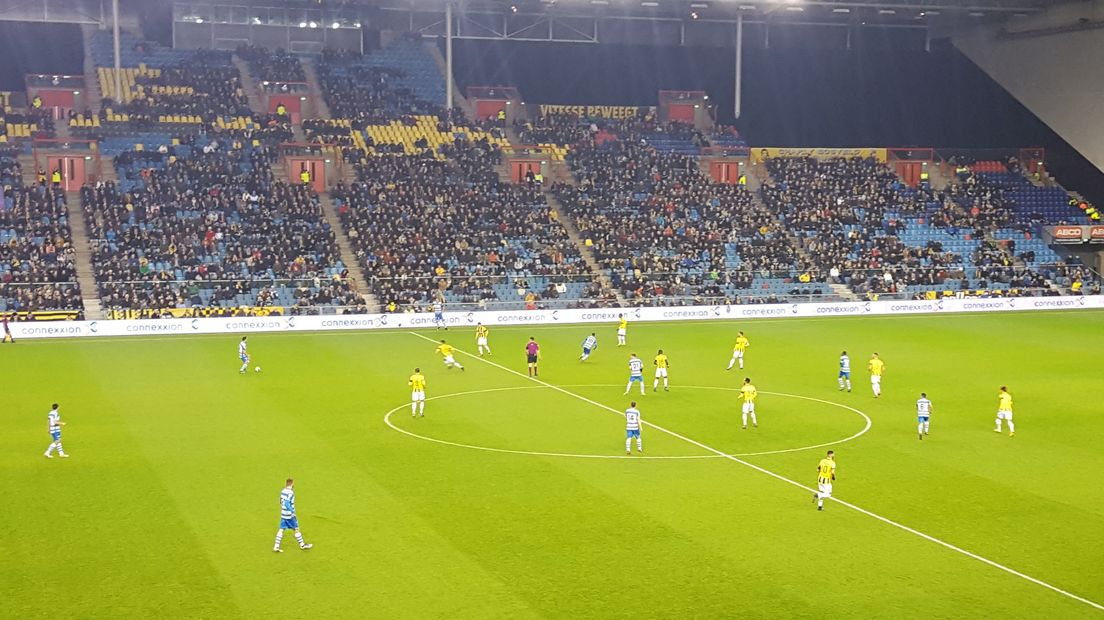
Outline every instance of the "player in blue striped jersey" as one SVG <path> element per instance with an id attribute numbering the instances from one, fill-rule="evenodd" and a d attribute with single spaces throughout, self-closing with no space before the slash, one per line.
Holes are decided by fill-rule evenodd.
<path id="1" fill-rule="evenodd" d="M 638 452 L 642 452 L 641 421 L 641 415 L 639 411 L 636 407 L 637 403 L 632 401 L 629 408 L 625 411 L 626 425 L 626 435 L 625 446 L 627 455 L 631 455 L 631 443 L 633 438 L 636 438 Z"/>
<path id="2" fill-rule="evenodd" d="M 846 388 L 849 393 L 852 389 L 850 376 L 851 372 L 851 361 L 845 350 L 841 354 L 839 361 L 839 371 L 838 380 L 839 390 L 843 391 L 846 383 Z"/>
<path id="3" fill-rule="evenodd" d="M 243 375 L 246 371 L 249 364 L 250 358 L 247 351 L 247 337 L 243 336 L 240 341 L 238 348 L 239 358 L 242 363 L 239 373 Z"/>
<path id="4" fill-rule="evenodd" d="M 289 478 L 280 496 L 280 506 L 281 516 L 279 528 L 275 536 L 274 552 L 282 552 L 281 547 L 282 538 L 285 530 L 289 529 L 294 531 L 294 535 L 301 549 L 306 550 L 314 546 L 306 543 L 300 531 L 295 508 L 295 496 L 293 488 L 293 479 Z"/>
<path id="5" fill-rule="evenodd" d="M 927 398 L 926 393 L 921 393 L 921 398 L 916 402 L 918 421 L 918 438 L 923 441 L 924 436 L 928 434 L 929 428 L 929 421 L 933 408 L 932 402 Z"/>
<path id="6" fill-rule="evenodd" d="M 443 305 L 442 300 L 438 299 L 433 302 L 432 307 L 436 329 L 439 330 L 443 327 L 446 331 L 448 328 L 443 313 Z"/>
<path id="7" fill-rule="evenodd" d="M 597 341 L 596 334 L 594 333 L 586 337 L 582 345 L 582 354 L 580 357 L 580 361 L 584 361 L 589 358 L 590 355 L 597 346 Z"/>
<path id="8" fill-rule="evenodd" d="M 638 382 L 640 386 L 640 391 L 641 395 L 645 395 L 645 387 L 643 377 L 643 361 L 633 353 L 630 357 L 629 363 L 630 377 L 624 394 L 628 395 L 633 384 Z"/>
<path id="9" fill-rule="evenodd" d="M 59 404 L 54 403 L 51 410 L 48 414 L 48 430 L 51 437 L 52 441 L 44 455 L 47 458 L 53 458 L 52 453 L 56 449 L 59 455 L 64 458 L 70 457 L 63 449 L 61 439 L 61 427 L 66 423 L 60 420 Z"/>

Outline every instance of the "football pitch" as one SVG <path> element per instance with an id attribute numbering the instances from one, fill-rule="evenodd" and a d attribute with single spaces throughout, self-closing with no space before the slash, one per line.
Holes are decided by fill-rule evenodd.
<path id="1" fill-rule="evenodd" d="M 627 347 L 616 347 L 615 325 L 491 328 L 492 357 L 476 358 L 473 329 L 249 335 L 250 353 L 263 372 L 238 373 L 237 336 L 26 341 L 0 346 L 4 404 L 0 412 L 0 484 L 7 509 L 0 539 L 0 617 L 450 617 L 645 617 L 1064 618 L 1104 616 L 1104 466 L 1101 363 L 1104 311 L 943 316 L 629 324 Z M 295 477 L 299 522 L 312 550 L 300 551 L 289 534 L 282 555 L 271 552 L 286 477 Z M 817 464 L 828 448 L 836 451 L 835 497 L 819 513 L 812 498 Z M 741 429 L 737 391 L 745 375 L 758 387 L 758 428 Z M 624 412 L 632 398 L 642 412 L 644 453 L 626 457 Z M 1015 400 L 1016 436 L 993 433 L 999 386 L 1007 385 Z M 67 459 L 46 459 L 48 409 L 60 402 Z M 407 379 L 416 366 L 427 376 L 426 417 L 411 418 Z M 647 393 L 624 396 L 630 352 L 644 359 Z M 660 348 L 671 358 L 670 391 L 652 392 L 652 359 Z M 922 391 L 934 402 L 930 436 L 918 441 L 914 403 Z M 873 351 L 887 363 L 881 399 L 872 398 L 866 363 Z M 738 329 L 750 338 L 745 370 L 725 371 Z M 528 379 L 523 348 L 530 335 L 542 346 L 539 381 Z M 464 370 L 445 370 L 433 342 L 442 337 L 457 347 Z M 837 390 L 838 357 L 843 349 L 852 357 L 854 392 Z M 579 362 L 580 342 L 594 330 L 600 346 L 587 362 Z"/>

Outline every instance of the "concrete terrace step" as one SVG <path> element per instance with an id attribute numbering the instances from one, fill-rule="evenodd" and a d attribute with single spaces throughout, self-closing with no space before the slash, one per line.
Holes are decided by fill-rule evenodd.
<path id="1" fill-rule="evenodd" d="M 357 292 L 364 297 L 366 305 L 373 311 L 380 311 L 380 306 L 378 301 L 370 291 L 367 281 L 357 259 L 355 251 L 340 221 L 336 206 L 329 193 L 321 193 L 320 197 L 323 216 L 334 232 L 341 258 L 349 272 L 350 278 L 355 286 Z"/>
<path id="2" fill-rule="evenodd" d="M 605 270 L 601 268 L 591 248 L 586 246 L 578 231 L 573 220 L 568 214 L 564 206 L 552 192 L 545 190 L 545 196 L 550 208 L 556 211 L 558 215 L 558 220 L 571 240 L 577 248 L 592 274 L 596 277 L 603 287 L 614 292 L 619 306 L 628 308 L 629 304 L 620 291 L 613 287 L 612 282 Z"/>
<path id="3" fill-rule="evenodd" d="M 91 237 L 87 222 L 81 209 L 79 192 L 66 192 L 67 215 L 72 234 L 75 251 L 75 256 L 77 279 L 83 299 L 86 319 L 96 320 L 105 318 L 103 312 L 99 289 L 96 282 L 92 260 L 92 254 Z"/>

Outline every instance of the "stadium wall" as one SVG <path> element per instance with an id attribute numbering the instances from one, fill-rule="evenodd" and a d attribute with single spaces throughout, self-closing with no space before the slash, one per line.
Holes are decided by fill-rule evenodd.
<path id="1" fill-rule="evenodd" d="M 953 44 L 1090 161 L 1098 169 L 1104 172 L 1104 123 L 1100 123 L 1099 102 L 1104 92 L 1104 2 L 1100 0 L 1053 7 L 1042 15 L 1021 20 L 1000 29 L 986 28 L 957 33 L 952 38 Z"/>
<path id="2" fill-rule="evenodd" d="M 481 323 L 490 326 L 529 325 L 563 325 L 613 322 L 623 313 L 632 321 L 655 322 L 673 321 L 782 319 L 845 316 L 880 316 L 1023 311 L 1096 309 L 1104 308 L 1104 296 L 1066 296 L 1058 297 L 946 299 L 915 301 L 897 300 L 891 301 L 703 306 L 515 311 L 447 312 L 444 318 L 450 327 L 466 327 Z M 350 331 L 427 328 L 436 325 L 431 313 L 217 318 L 34 322 L 11 323 L 14 339 L 123 337 L 132 336 L 168 336 L 279 332 Z"/>

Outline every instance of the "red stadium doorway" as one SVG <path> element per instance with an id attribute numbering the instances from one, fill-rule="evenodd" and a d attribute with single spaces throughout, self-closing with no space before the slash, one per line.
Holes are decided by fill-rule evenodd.
<path id="1" fill-rule="evenodd" d="M 86 182 L 86 159 L 82 156 L 47 155 L 46 178 L 52 182 L 54 173 L 60 172 L 62 189 L 67 192 L 74 191 L 79 191 L 80 187 Z"/>

